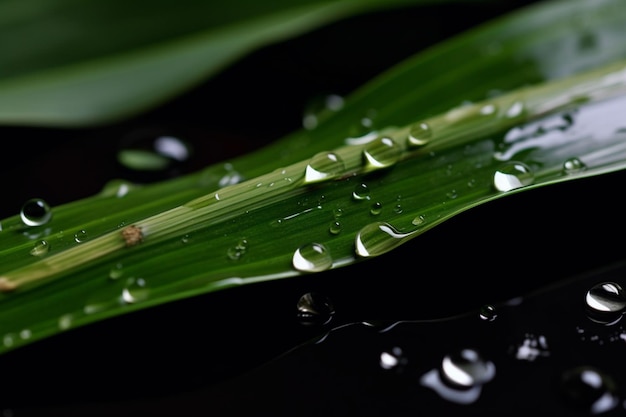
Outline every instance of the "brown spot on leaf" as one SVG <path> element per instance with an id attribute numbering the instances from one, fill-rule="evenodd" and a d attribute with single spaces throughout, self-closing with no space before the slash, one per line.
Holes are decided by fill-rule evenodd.
<path id="1" fill-rule="evenodd" d="M 122 230 L 122 235 L 127 247 L 130 247 L 138 244 L 143 241 L 143 235 L 140 227 L 134 225 L 130 225 Z"/>

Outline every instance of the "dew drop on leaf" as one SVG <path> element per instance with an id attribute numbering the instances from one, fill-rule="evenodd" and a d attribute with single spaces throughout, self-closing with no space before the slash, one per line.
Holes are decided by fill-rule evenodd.
<path id="1" fill-rule="evenodd" d="M 299 247 L 294 253 L 292 259 L 293 267 L 297 270 L 304 272 L 317 272 L 329 269 L 332 265 L 333 261 L 330 253 L 324 245 L 319 243 L 311 243 Z"/>
<path id="2" fill-rule="evenodd" d="M 491 305 L 487 304 L 488 305 L 483 305 L 480 309 L 479 315 L 480 319 L 484 320 L 485 321 L 494 321 L 497 316 L 497 313 L 495 307 Z"/>
<path id="3" fill-rule="evenodd" d="M 573 157 L 566 160 L 563 164 L 563 172 L 566 174 L 574 174 L 585 170 L 586 169 L 586 165 L 578 158 L 577 157 Z"/>
<path id="4" fill-rule="evenodd" d="M 33 248 L 31 249 L 30 254 L 34 256 L 42 256 L 48 253 L 50 249 L 50 245 L 48 241 L 44 240 L 39 240 L 41 241 L 36 242 Z"/>
<path id="5" fill-rule="evenodd" d="M 345 165 L 342 159 L 337 154 L 329 152 L 324 152 L 316 155 L 310 160 L 305 169 L 305 175 L 304 179 L 306 183 L 311 183 L 321 181 L 332 177 L 342 173 L 345 169 Z"/>
<path id="6" fill-rule="evenodd" d="M 374 215 L 378 215 L 381 213 L 382 209 L 382 203 L 378 202 L 374 202 L 370 207 L 370 214 Z"/>
<path id="7" fill-rule="evenodd" d="M 370 197 L 370 190 L 367 184 L 363 183 L 356 184 L 353 190 L 352 196 L 354 200 L 362 200 L 369 199 Z"/>
<path id="8" fill-rule="evenodd" d="M 52 216 L 51 208 L 45 200 L 39 198 L 29 199 L 26 203 L 23 204 L 20 212 L 20 216 L 23 223 L 28 226 L 39 226 L 48 223 Z"/>
<path id="9" fill-rule="evenodd" d="M 84 230 L 80 230 L 74 234 L 74 238 L 75 242 L 80 243 L 85 242 L 88 238 L 88 233 Z"/>
<path id="10" fill-rule="evenodd" d="M 147 299 L 149 295 L 149 289 L 146 282 L 144 278 L 138 278 L 132 277 L 128 279 L 125 287 L 122 291 L 122 301 L 129 304 L 138 302 L 143 301 Z"/>
<path id="11" fill-rule="evenodd" d="M 332 235 L 336 235 L 340 233 L 342 229 L 342 224 L 338 221 L 336 220 L 332 222 L 331 223 L 329 227 L 329 231 Z"/>
<path id="12" fill-rule="evenodd" d="M 531 169 L 525 164 L 521 162 L 511 161 L 504 164 L 494 173 L 493 180 L 494 187 L 499 191 L 506 192 L 526 186 L 531 185 L 534 181 L 534 175 Z"/>
<path id="13" fill-rule="evenodd" d="M 400 158 L 402 154 L 402 149 L 392 138 L 386 137 L 380 137 L 366 145 L 363 151 L 364 159 L 367 167 L 371 169 L 378 169 L 388 167 L 396 163 Z"/>
<path id="14" fill-rule="evenodd" d="M 417 123 L 411 126 L 409 134 L 407 140 L 407 145 L 415 147 L 418 146 L 424 146 L 429 142 L 433 135 L 431 126 L 424 122 L 420 122 L 422 123 Z"/>
<path id="15" fill-rule="evenodd" d="M 112 280 L 116 280 L 122 277 L 124 272 L 123 264 L 121 263 L 117 263 L 113 266 L 112 266 L 109 272 L 109 278 Z"/>
<path id="16" fill-rule="evenodd" d="M 374 222 L 363 227 L 357 234 L 355 241 L 355 250 L 356 254 L 362 257 L 372 257 L 380 255 L 389 251 L 399 246 L 415 232 L 401 233 L 388 223 L 384 222 Z"/>

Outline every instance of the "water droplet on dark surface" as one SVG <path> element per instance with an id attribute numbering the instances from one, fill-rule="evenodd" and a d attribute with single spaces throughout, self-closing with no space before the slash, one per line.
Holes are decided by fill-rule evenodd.
<path id="1" fill-rule="evenodd" d="M 315 326 L 324 325 L 330 322 L 335 312 L 334 307 L 329 297 L 315 292 L 310 292 L 301 296 L 296 306 L 297 310 L 297 316 L 300 323 L 307 326 Z"/>

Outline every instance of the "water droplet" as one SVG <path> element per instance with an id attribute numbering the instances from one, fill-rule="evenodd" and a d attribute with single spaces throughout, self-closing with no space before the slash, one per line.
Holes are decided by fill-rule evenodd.
<path id="1" fill-rule="evenodd" d="M 186 244 L 189 243 L 190 239 L 190 235 L 188 234 L 186 234 L 181 237 L 181 242 L 182 244 Z"/>
<path id="2" fill-rule="evenodd" d="M 443 358 L 441 365 L 441 373 L 444 379 L 456 386 L 467 387 L 465 388 L 483 384 L 491 380 L 495 374 L 495 367 L 493 363 L 484 359 L 476 350 L 470 349 L 463 349 L 455 353 L 447 355 Z"/>
<path id="3" fill-rule="evenodd" d="M 433 135 L 431 127 L 425 122 L 420 122 L 422 123 L 417 123 L 411 126 L 408 138 L 408 146 L 421 146 L 425 145 L 429 142 Z"/>
<path id="4" fill-rule="evenodd" d="M 123 270 L 123 265 L 122 263 L 118 263 L 111 267 L 111 268 L 109 272 L 109 278 L 112 280 L 116 280 L 123 276 L 124 271 Z"/>
<path id="5" fill-rule="evenodd" d="M 137 182 L 148 182 L 170 177 L 180 173 L 181 164 L 186 163 L 192 156 L 192 147 L 185 141 L 160 129 L 147 128 L 133 131 L 124 138 L 117 154 L 117 162 L 128 171 L 125 175 L 131 176 L 130 180 Z"/>
<path id="6" fill-rule="evenodd" d="M 520 101 L 516 101 L 510 106 L 506 112 L 506 116 L 510 118 L 514 118 L 520 116 L 524 113 L 525 108 L 524 103 Z"/>
<path id="7" fill-rule="evenodd" d="M 298 319 L 301 324 L 309 326 L 315 325 L 316 326 L 324 325 L 330 322 L 335 312 L 334 307 L 329 297 L 315 292 L 310 292 L 301 296 L 298 301 L 296 306 Z"/>
<path id="8" fill-rule="evenodd" d="M 397 346 L 395 346 L 390 349 L 382 352 L 380 356 L 379 363 L 381 368 L 385 370 L 395 370 L 401 372 L 408 363 L 408 359 L 401 348 Z"/>
<path id="9" fill-rule="evenodd" d="M 303 127 L 308 130 L 312 130 L 318 126 L 319 122 L 323 120 L 327 115 L 329 111 L 334 112 L 338 111 L 344 106 L 344 98 L 335 94 L 331 94 L 321 97 L 316 97 L 307 105 L 302 118 Z"/>
<path id="10" fill-rule="evenodd" d="M 363 150 L 363 154 L 367 167 L 371 169 L 378 169 L 388 167 L 397 162 L 402 154 L 402 149 L 394 140 L 388 137 L 380 137 L 375 140 L 367 144 Z"/>
<path id="11" fill-rule="evenodd" d="M 324 152 L 316 155 L 310 160 L 305 170 L 305 182 L 309 183 L 321 181 L 335 176 L 341 173 L 346 169 L 343 161 L 336 153 L 330 153 Z"/>
<path id="12" fill-rule="evenodd" d="M 487 321 L 493 321 L 496 319 L 497 315 L 495 307 L 491 305 L 483 305 L 480 309 L 479 316 L 482 320 Z"/>
<path id="13" fill-rule="evenodd" d="M 87 240 L 88 236 L 87 232 L 84 230 L 80 230 L 74 234 L 74 238 L 75 242 L 80 243 L 81 243 Z"/>
<path id="14" fill-rule="evenodd" d="M 619 284 L 612 282 L 605 282 L 594 285 L 586 294 L 585 299 L 586 310 L 590 319 L 597 322 L 605 324 L 612 324 L 618 321 L 626 310 L 626 294 Z"/>
<path id="15" fill-rule="evenodd" d="M 26 340 L 30 339 L 32 335 L 32 331 L 29 329 L 24 329 L 20 331 L 19 336 L 22 340 Z"/>
<path id="16" fill-rule="evenodd" d="M 45 240 L 39 240 L 34 246 L 32 250 L 31 248 L 30 254 L 34 256 L 42 256 L 48 253 L 50 249 L 50 244 Z"/>
<path id="17" fill-rule="evenodd" d="M 329 232 L 334 235 L 336 235 L 340 233 L 342 229 L 342 224 L 338 221 L 336 220 L 332 222 L 331 223 L 329 227 Z"/>
<path id="18" fill-rule="evenodd" d="M 58 325 L 59 329 L 63 330 L 67 330 L 68 329 L 72 326 L 74 319 L 73 315 L 69 314 L 65 314 L 61 316 L 60 316 L 58 320 Z"/>
<path id="19" fill-rule="evenodd" d="M 521 342 L 516 345 L 511 347 L 510 351 L 516 359 L 523 360 L 531 362 L 540 357 L 548 357 L 550 354 L 546 337 L 542 335 L 537 336 L 533 334 L 527 333 L 524 336 Z"/>
<path id="20" fill-rule="evenodd" d="M 311 243 L 302 246 L 295 251 L 292 259 L 292 263 L 295 269 L 304 272 L 317 272 L 326 270 L 331 267 L 333 262 L 330 253 L 324 245 L 319 243 Z"/>
<path id="21" fill-rule="evenodd" d="M 530 168 L 525 164 L 521 162 L 515 162 L 511 161 L 504 164 L 495 172 L 493 179 L 493 184 L 498 191 L 506 192 L 526 186 L 531 185 L 534 181 L 534 175 Z"/>
<path id="22" fill-rule="evenodd" d="M 480 114 L 485 116 L 495 114 L 497 109 L 496 105 L 489 103 L 491 104 L 487 104 L 480 108 Z"/>
<path id="23" fill-rule="evenodd" d="M 343 214 L 343 209 L 338 207 L 333 210 L 333 216 L 336 218 L 341 217 Z"/>
<path id="24" fill-rule="evenodd" d="M 382 203 L 378 202 L 374 202 L 370 207 L 370 213 L 373 215 L 378 215 L 381 213 L 382 209 Z"/>
<path id="25" fill-rule="evenodd" d="M 420 216 L 416 216 L 412 221 L 412 224 L 416 226 L 422 225 L 425 221 L 425 216 L 423 215 L 418 215 Z"/>
<path id="26" fill-rule="evenodd" d="M 369 199 L 370 197 L 370 190 L 368 186 L 364 183 L 358 183 L 354 188 L 352 195 L 354 200 L 360 200 Z"/>
<path id="27" fill-rule="evenodd" d="M 35 198 L 27 201 L 21 208 L 20 216 L 23 223 L 28 226 L 39 226 L 48 223 L 53 215 L 50 207 L 47 202 L 39 198 Z"/>
<path id="28" fill-rule="evenodd" d="M 15 338 L 16 338 L 15 334 L 11 333 L 6 333 L 3 338 L 3 342 L 4 346 L 8 348 L 12 347 L 15 343 Z"/>
<path id="29" fill-rule="evenodd" d="M 375 222 L 364 226 L 357 234 L 355 241 L 355 248 L 356 254 L 362 257 L 372 257 L 380 255 L 389 251 L 397 247 L 409 238 L 415 232 L 401 233 L 388 223 L 384 222 Z"/>
<path id="30" fill-rule="evenodd" d="M 618 403 L 618 399 L 616 395 L 616 386 L 614 380 L 608 375 L 596 368 L 589 366 L 580 366 L 564 372 L 561 377 L 561 392 L 565 399 L 570 405 L 587 409 L 594 414 L 602 413 L 613 409 Z"/>
<path id="31" fill-rule="evenodd" d="M 149 290 L 146 281 L 142 278 L 138 278 L 132 277 L 127 280 L 126 285 L 122 292 L 122 301 L 126 303 L 134 303 L 142 301 L 147 299 L 149 295 Z"/>
<path id="32" fill-rule="evenodd" d="M 563 172 L 566 174 L 574 174 L 585 170 L 586 169 L 586 165 L 578 158 L 577 157 L 573 157 L 566 160 L 563 165 Z"/>
<path id="33" fill-rule="evenodd" d="M 227 254 L 228 258 L 232 260 L 239 260 L 246 252 L 248 248 L 248 241 L 245 239 L 241 239 L 237 244 L 229 248 L 228 247 Z"/>

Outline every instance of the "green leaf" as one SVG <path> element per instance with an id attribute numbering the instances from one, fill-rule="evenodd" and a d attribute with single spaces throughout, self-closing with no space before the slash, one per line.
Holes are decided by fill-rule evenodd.
<path id="1" fill-rule="evenodd" d="M 623 169 L 626 153 L 623 128 L 618 110 L 624 106 L 624 46 L 618 42 L 626 19 L 618 1 L 606 1 L 592 8 L 588 2 L 547 2 L 522 11 L 420 53 L 347 97 L 343 109 L 324 113 L 314 129 L 299 131 L 257 152 L 179 179 L 145 187 L 116 182 L 95 197 L 53 208 L 51 221 L 40 226 L 25 226 L 17 215 L 4 220 L 0 240 L 3 260 L 0 322 L 4 336 L 1 353 L 88 323 L 191 296 L 262 281 L 286 278 L 347 266 L 388 252 L 460 213 L 484 203 L 535 188 Z M 585 28 L 599 41 L 557 61 L 545 55 L 546 44 L 566 47 L 579 32 L 573 16 L 589 15 Z M 140 228 L 138 238 L 129 240 L 121 234 L 130 224 Z M 359 124 L 368 115 L 373 126 Z M 597 114 L 603 114 L 601 126 L 596 125 Z"/>
<path id="2" fill-rule="evenodd" d="M 108 123 L 132 116 L 163 103 L 214 75 L 254 49 L 301 34 L 328 23 L 357 13 L 421 2 L 421 0 L 366 1 L 344 0 L 339 1 L 315 0 L 260 2 L 241 0 L 224 3 L 189 0 L 174 3 L 159 1 L 149 3 L 99 0 L 87 2 L 68 0 L 42 1 L 38 0 L 12 1 L 4 1 L 0 6 L 0 55 L 4 57 L 0 72 L 0 123 L 18 125 L 61 126 L 80 126 Z"/>

